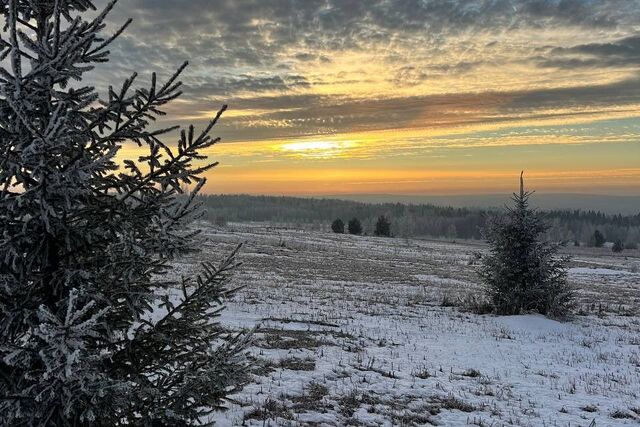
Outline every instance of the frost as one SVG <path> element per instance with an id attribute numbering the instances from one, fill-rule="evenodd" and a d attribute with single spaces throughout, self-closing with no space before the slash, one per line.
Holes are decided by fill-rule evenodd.
<path id="1" fill-rule="evenodd" d="M 129 20 L 112 36 L 102 35 L 105 17 L 117 3 L 112 0 L 96 17 L 92 0 L 36 1 L 8 0 L 1 9 L 5 25 L 0 51 L 0 202 L 0 413 L 3 425 L 76 425 L 92 421 L 104 425 L 137 424 L 153 420 L 167 425 L 196 422 L 201 416 L 219 408 L 228 392 L 238 389 L 245 371 L 242 353 L 248 337 L 230 333 L 216 321 L 225 299 L 233 293 L 226 286 L 235 265 L 235 251 L 218 265 L 205 263 L 201 273 L 176 280 L 166 280 L 172 258 L 196 249 L 193 239 L 197 232 L 189 226 L 202 213 L 194 198 L 204 183 L 203 173 L 216 165 L 201 154 L 218 141 L 209 135 L 226 107 L 199 133 L 192 127 L 181 131 L 176 149 L 161 140 L 176 128 L 149 130 L 150 124 L 162 116 L 165 105 L 180 95 L 180 76 L 187 64 L 182 65 L 166 82 L 158 82 L 154 73 L 148 87 L 138 87 L 136 73 L 101 97 L 83 78 L 86 72 L 107 61 L 111 42 L 130 24 Z M 142 157 L 115 163 L 121 146 L 132 142 L 147 151 Z M 167 309 L 162 316 L 148 320 L 146 316 L 164 303 Z M 183 195 L 183 188 L 192 188 L 191 194 Z M 171 293 L 172 301 L 162 299 Z"/>

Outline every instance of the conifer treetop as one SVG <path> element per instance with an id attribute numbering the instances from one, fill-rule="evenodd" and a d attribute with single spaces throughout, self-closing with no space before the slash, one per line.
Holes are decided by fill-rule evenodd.
<path id="1" fill-rule="evenodd" d="M 235 292 L 229 285 L 231 271 L 237 266 L 236 251 L 218 264 L 204 263 L 201 273 L 179 277 L 171 274 L 171 259 L 197 249 L 197 230 L 192 225 L 202 212 L 195 198 L 205 183 L 204 173 L 217 165 L 202 152 L 220 141 L 210 135 L 227 106 L 223 106 L 204 129 L 158 126 L 166 105 L 181 95 L 183 64 L 163 83 L 153 73 L 147 86 L 139 86 L 136 72 L 102 96 L 83 79 L 88 71 L 107 62 L 111 43 L 132 23 L 128 19 L 112 34 L 103 37 L 106 16 L 118 2 L 111 1 L 91 19 L 86 18 L 96 3 L 88 0 L 5 0 L 0 2 L 3 32 L 0 38 L 0 281 L 0 418 L 13 425 L 113 425 L 155 423 L 161 425 L 193 424 L 223 405 L 225 397 L 239 387 L 244 379 L 243 351 L 248 336 L 230 332 L 216 321 L 227 297 Z M 134 143 L 142 154 L 127 159 L 122 146 Z M 189 195 L 179 196 L 187 187 L 193 188 Z"/>

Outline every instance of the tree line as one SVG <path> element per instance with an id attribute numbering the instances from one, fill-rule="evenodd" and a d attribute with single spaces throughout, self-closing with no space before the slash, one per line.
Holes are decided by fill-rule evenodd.
<path id="1" fill-rule="evenodd" d="M 398 237 L 429 237 L 453 239 L 482 239 L 481 231 L 487 221 L 498 209 L 455 208 L 424 204 L 381 203 L 375 204 L 333 199 L 237 195 L 202 195 L 201 199 L 208 211 L 205 218 L 212 222 L 272 222 L 287 226 L 329 231 L 335 218 L 359 220 L 363 234 L 374 235 L 378 219 L 382 214 L 391 224 L 391 233 Z M 545 232 L 546 239 L 571 245 L 599 246 L 596 236 L 597 231 L 606 242 L 617 242 L 629 249 L 636 248 L 640 242 L 640 215 L 607 215 L 597 211 L 561 210 L 540 212 L 550 226 Z"/>

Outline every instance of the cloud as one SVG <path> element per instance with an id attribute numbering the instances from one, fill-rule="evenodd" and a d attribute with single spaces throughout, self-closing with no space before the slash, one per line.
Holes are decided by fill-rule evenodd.
<path id="1" fill-rule="evenodd" d="M 424 71 L 420 70 L 413 66 L 405 66 L 399 68 L 396 72 L 393 78 L 392 82 L 398 86 L 414 86 L 419 84 L 426 80 L 428 76 Z"/>
<path id="2" fill-rule="evenodd" d="M 304 76 L 293 74 L 283 75 L 257 76 L 245 74 L 239 76 L 211 77 L 207 76 L 190 79 L 188 83 L 184 85 L 184 91 L 187 96 L 197 96 L 204 93 L 207 97 L 228 96 L 232 94 L 246 93 L 269 92 L 277 91 L 283 92 L 309 86 L 309 82 Z"/>
<path id="3" fill-rule="evenodd" d="M 442 44 L 460 34 L 491 32 L 499 34 L 513 29 L 570 26 L 600 29 L 640 22 L 640 1 L 634 0 L 397 0 L 121 0 L 111 19 L 114 23 L 121 22 L 129 16 L 134 17 L 134 24 L 124 38 L 132 39 L 127 43 L 151 47 L 153 52 L 170 56 L 191 57 L 195 63 L 220 67 L 269 67 L 291 53 L 291 58 L 305 61 L 318 57 L 320 52 L 333 52 L 348 49 L 369 49 L 378 44 L 388 44 L 402 38 L 416 41 L 426 47 Z"/>
<path id="4" fill-rule="evenodd" d="M 389 98 L 366 98 L 358 99 L 321 95 L 290 95 L 229 99 L 230 111 L 260 111 L 261 114 L 227 118 L 221 122 L 219 129 L 226 141 L 246 141 L 256 139 L 283 138 L 387 130 L 405 131 L 413 129 L 468 128 L 516 123 L 555 120 L 565 121 L 598 115 L 605 115 L 615 110 L 635 111 L 640 99 L 640 79 L 629 79 L 607 84 L 587 87 L 579 86 L 565 88 L 409 96 Z M 202 101 L 198 104 L 201 111 L 211 110 L 211 102 Z"/>
<path id="5" fill-rule="evenodd" d="M 514 92 L 512 100 L 508 103 L 507 108 L 521 109 L 525 108 L 533 110 L 544 109 L 565 109 L 577 106 L 602 108 L 638 104 L 640 100 L 640 78 L 630 78 L 606 84 L 587 86 L 579 86 Z"/>
<path id="6" fill-rule="evenodd" d="M 539 64 L 544 67 L 565 68 L 570 69 L 578 67 L 594 68 L 617 67 L 637 67 L 640 63 L 640 35 L 634 35 L 617 40 L 605 43 L 592 43 L 576 45 L 571 47 L 556 47 L 549 50 L 548 56 L 540 59 Z"/>
<path id="7" fill-rule="evenodd" d="M 531 0 L 529 1 L 521 2 L 520 11 L 523 15 L 530 17 L 539 22 L 539 20 L 551 20 L 569 25 L 584 26 L 592 28 L 601 28 L 614 27 L 620 22 L 625 20 L 624 15 L 625 11 L 633 12 L 633 8 L 639 6 L 635 0 L 604 1 L 598 0 Z"/>
<path id="8" fill-rule="evenodd" d="M 640 19 L 640 0 L 121 0 L 109 20 L 111 29 L 131 16 L 135 22 L 113 47 L 110 65 L 93 73 L 99 88 L 121 80 L 135 70 L 144 76 L 155 70 L 165 77 L 187 58 L 191 65 L 184 76 L 184 100 L 172 111 L 179 117 L 201 117 L 224 102 L 237 111 L 260 111 L 257 115 L 239 115 L 225 119 L 220 129 L 228 139 L 239 140 L 424 126 L 438 126 L 515 120 L 542 114 L 582 114 L 584 107 L 593 111 L 637 103 L 640 96 L 637 80 L 628 79 L 602 85 L 594 84 L 595 78 L 572 82 L 569 70 L 611 68 L 628 70 L 640 63 L 640 37 L 634 32 Z M 549 67 L 563 68 L 572 87 L 565 80 L 554 87 L 553 77 L 543 76 L 537 86 L 521 76 L 524 64 L 536 64 L 543 71 Z M 571 45 L 577 34 L 590 37 L 583 44 Z M 512 80 L 502 90 L 498 85 L 508 72 Z M 541 50 L 537 39 L 550 45 Z M 595 35 L 610 42 L 594 42 Z M 499 76 L 493 74 L 502 69 L 508 70 Z"/>

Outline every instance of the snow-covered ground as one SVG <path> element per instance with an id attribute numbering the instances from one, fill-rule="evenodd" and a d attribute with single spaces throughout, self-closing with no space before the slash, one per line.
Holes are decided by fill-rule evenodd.
<path id="1" fill-rule="evenodd" d="M 416 240 L 345 236 L 318 232 L 277 229 L 256 225 L 232 225 L 224 229 L 208 228 L 203 237 L 203 253 L 184 261 L 179 270 L 186 271 L 199 259 L 219 259 L 239 242 L 245 243 L 242 253 L 243 266 L 236 272 L 235 283 L 247 286 L 228 304 L 223 322 L 238 327 L 258 327 L 251 352 L 257 367 L 253 382 L 234 398 L 229 410 L 216 416 L 217 425 L 316 425 L 411 426 L 415 425 L 540 426 L 597 426 L 640 425 L 640 289 L 639 258 L 623 254 L 618 257 L 592 255 L 573 262 L 569 278 L 579 289 L 579 314 L 566 323 L 534 315 L 503 317 L 472 314 L 451 305 L 480 291 L 474 272 L 473 255 L 482 246 Z"/>

